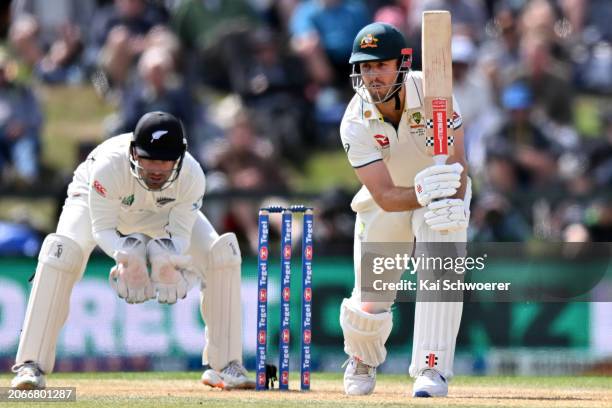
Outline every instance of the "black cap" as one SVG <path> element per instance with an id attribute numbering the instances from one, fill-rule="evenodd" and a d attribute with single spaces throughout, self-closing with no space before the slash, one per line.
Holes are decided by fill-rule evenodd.
<path id="1" fill-rule="evenodd" d="M 136 154 L 140 157 L 155 160 L 177 160 L 183 156 L 187 148 L 187 144 L 182 124 L 179 119 L 168 113 L 159 111 L 155 111 L 143 115 L 137 124 L 132 136 L 132 146 Z"/>

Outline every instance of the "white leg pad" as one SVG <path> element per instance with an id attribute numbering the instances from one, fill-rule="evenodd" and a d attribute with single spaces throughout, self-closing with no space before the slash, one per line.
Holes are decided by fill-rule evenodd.
<path id="1" fill-rule="evenodd" d="M 208 364 L 215 370 L 220 371 L 231 361 L 235 360 L 242 363 L 242 319 L 241 288 L 241 254 L 235 234 L 231 233 L 226 233 L 217 238 L 212 244 L 210 248 L 209 264 L 206 270 L 203 289 L 201 297 L 201 313 L 206 325 L 205 335 L 207 342 L 203 354 L 203 364 Z"/>
<path id="2" fill-rule="evenodd" d="M 416 303 L 412 358 L 410 368 L 410 375 L 416 378 L 422 370 L 431 368 L 436 370 L 448 380 L 453 376 L 453 364 L 457 334 L 459 330 L 463 306 L 463 302 L 443 302 L 430 301 Z M 413 218 L 413 229 L 415 233 L 418 248 L 418 242 L 454 242 L 457 255 L 465 255 L 466 251 L 467 231 L 459 231 L 442 234 L 429 228 L 424 221 L 424 213 L 428 208 L 423 208 L 415 211 Z M 466 194 L 466 206 L 468 209 L 471 196 L 471 191 L 468 187 Z"/>
<path id="3" fill-rule="evenodd" d="M 364 311 L 351 299 L 344 299 L 341 306 L 340 319 L 340 324 L 342 328 L 344 337 L 344 350 L 346 354 L 360 359 L 366 364 L 370 366 L 376 367 L 384 362 L 387 354 L 385 344 L 391 332 L 393 324 L 392 316 L 389 311 L 377 314 L 368 313 Z"/>
<path id="4" fill-rule="evenodd" d="M 416 377 L 422 370 L 430 368 L 435 369 L 448 380 L 453 376 L 453 363 L 457 333 L 459 329 L 463 306 L 462 302 L 416 302 L 414 334 L 412 358 L 410 368 L 410 375 Z"/>
<path id="5" fill-rule="evenodd" d="M 83 252 L 80 246 L 73 240 L 64 236 L 56 234 L 49 234 L 44 241 L 38 259 L 38 264 L 29 300 L 16 358 L 17 365 L 26 361 L 36 362 L 44 373 L 52 372 L 55 360 L 56 343 L 60 331 L 68 315 L 69 302 L 72 289 L 79 277 L 83 263 Z"/>

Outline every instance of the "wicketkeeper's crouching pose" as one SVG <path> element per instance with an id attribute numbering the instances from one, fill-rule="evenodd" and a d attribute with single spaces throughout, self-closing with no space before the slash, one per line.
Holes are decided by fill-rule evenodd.
<path id="1" fill-rule="evenodd" d="M 224 389 L 255 388 L 242 364 L 241 271 L 241 255 L 235 235 L 230 233 L 219 236 L 200 210 L 205 189 L 205 178 L 201 167 L 186 150 L 187 144 L 180 121 L 165 112 L 151 112 L 141 118 L 134 132 L 114 137 L 99 145 L 75 171 L 56 232 L 47 236 L 42 246 L 13 370 L 16 374 L 11 386 L 23 389 L 45 388 L 45 376 L 53 371 L 58 335 L 68 315 L 69 299 L 75 283 L 81 278 L 92 250 L 97 245 L 116 261 L 108 279 L 118 295 L 129 303 L 139 303 L 155 298 L 161 303 L 174 303 L 185 296 L 191 287 L 201 283 L 201 313 L 206 325 L 202 383 Z"/>

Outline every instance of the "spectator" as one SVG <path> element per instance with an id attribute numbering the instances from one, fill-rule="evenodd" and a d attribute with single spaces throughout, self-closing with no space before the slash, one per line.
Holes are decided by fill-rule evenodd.
<path id="1" fill-rule="evenodd" d="M 278 36 L 269 29 L 259 28 L 254 31 L 249 40 L 249 63 L 242 64 L 240 70 L 236 67 L 232 87 L 241 97 L 246 107 L 254 112 L 258 127 L 279 149 L 282 155 L 298 166 L 305 161 L 308 148 L 315 144 L 312 103 L 305 97 L 305 89 L 307 82 L 306 73 L 299 59 L 287 53 L 280 45 Z"/>
<path id="2" fill-rule="evenodd" d="M 472 222 L 470 226 L 470 241 L 493 242 L 519 242 L 526 241 L 531 235 L 531 230 L 527 221 L 519 211 L 502 195 L 495 193 L 487 193 L 480 196 L 473 206 L 472 217 Z"/>
<path id="3" fill-rule="evenodd" d="M 567 65 L 570 60 L 569 54 L 564 39 L 568 34 L 563 30 L 559 24 L 559 16 L 552 4 L 549 0 L 532 0 L 524 5 L 520 21 L 520 27 L 523 38 L 534 35 L 539 36 L 548 47 L 550 51 L 552 58 L 559 64 Z"/>
<path id="4" fill-rule="evenodd" d="M 236 71 L 243 71 L 249 59 L 248 50 L 248 44 L 251 32 L 258 25 L 259 21 L 248 1 L 244 0 L 221 1 L 217 0 L 183 0 L 175 10 L 172 17 L 172 25 L 182 44 L 190 54 L 192 64 L 192 71 L 188 75 L 200 77 L 207 85 L 223 91 L 231 91 L 232 77 Z"/>
<path id="5" fill-rule="evenodd" d="M 41 236 L 45 235 L 38 231 L 28 224 L 26 220 L 21 220 L 16 222 L 0 220 L 0 256 L 6 257 L 11 256 L 26 257 L 35 258 L 40 248 L 42 241 Z"/>
<path id="6" fill-rule="evenodd" d="M 319 84 L 324 85 L 334 84 L 344 89 L 347 85 L 350 66 L 348 62 L 354 37 L 358 31 L 370 21 L 370 15 L 361 1 L 335 0 L 306 0 L 297 6 L 291 19 L 290 25 L 291 39 L 293 47 L 304 60 L 312 78 Z"/>
<path id="7" fill-rule="evenodd" d="M 250 112 L 240 108 L 236 113 L 227 130 L 225 139 L 218 145 L 209 162 L 211 168 L 218 171 L 210 176 L 215 179 L 222 175 L 226 190 L 237 192 L 254 192 L 276 194 L 287 192 L 286 175 L 279 160 L 275 157 L 272 145 L 257 135 Z M 233 199 L 227 207 L 227 223 L 242 231 L 248 242 L 248 246 L 253 253 L 257 253 L 258 241 L 258 231 L 257 218 L 252 216 L 257 213 L 257 203 Z"/>
<path id="8" fill-rule="evenodd" d="M 165 11 L 154 6 L 144 0 L 114 0 L 113 4 L 104 7 L 96 11 L 92 22 L 90 43 L 86 53 L 88 63 L 93 66 L 100 66 L 110 80 L 112 87 L 121 88 L 128 79 L 135 62 L 140 55 L 148 47 L 147 35 L 154 27 L 165 24 L 168 19 Z"/>
<path id="9" fill-rule="evenodd" d="M 521 48 L 524 70 L 518 77 L 528 82 L 531 92 L 534 97 L 534 109 L 541 121 L 551 121 L 557 125 L 570 125 L 573 119 L 573 109 L 574 97 L 570 81 L 571 75 L 566 66 L 553 58 L 549 44 L 545 40 L 541 34 L 530 34 L 524 36 L 521 42 Z M 568 147 L 575 144 L 575 137 L 570 136 L 568 140 L 561 141 Z"/>
<path id="10" fill-rule="evenodd" d="M 340 188 L 334 188 L 324 192 L 319 196 L 315 205 L 317 218 L 315 222 L 317 226 L 315 230 L 315 239 L 317 243 L 317 254 L 323 256 L 330 255 L 351 253 L 353 248 L 354 226 L 354 214 L 350 207 L 353 194 Z"/>
<path id="11" fill-rule="evenodd" d="M 18 80 L 25 83 L 30 82 L 34 74 L 35 68 L 43 58 L 44 54 L 42 49 L 38 41 L 38 33 L 39 27 L 35 18 L 30 15 L 23 15 L 13 20 L 9 29 L 9 43 L 13 53 L 18 61 Z"/>
<path id="12" fill-rule="evenodd" d="M 420 26 L 420 20 L 423 11 L 432 10 L 446 10 L 450 12 L 452 16 L 454 33 L 467 35 L 478 42 L 483 38 L 486 19 L 485 8 L 482 0 L 423 0 L 415 2 L 415 8 L 411 15 L 413 20 L 411 25 Z"/>
<path id="13" fill-rule="evenodd" d="M 43 121 L 41 110 L 38 102 L 32 90 L 26 86 L 15 81 L 13 64 L 9 63 L 7 55 L 4 51 L 0 51 L 0 169 L 5 177 L 19 185 L 23 184 L 30 185 L 36 182 L 39 174 L 40 133 Z"/>
<path id="14" fill-rule="evenodd" d="M 485 138 L 491 134 L 499 127 L 501 119 L 501 113 L 495 106 L 492 89 L 487 77 L 483 75 L 475 65 L 477 50 L 476 46 L 469 37 L 462 35 L 455 35 L 452 40 L 453 86 L 453 92 L 460 106 L 465 128 L 465 146 L 466 154 L 473 176 L 479 176 L 484 170 L 485 151 L 484 147 L 486 143 Z"/>
<path id="15" fill-rule="evenodd" d="M 224 1 L 214 0 L 183 0 L 174 12 L 172 18 L 172 23 L 183 45 L 192 50 L 206 50 L 216 46 L 219 42 L 223 33 L 230 27 L 246 26 L 251 27 L 257 20 L 253 10 L 247 1 L 243 0 Z"/>
<path id="16" fill-rule="evenodd" d="M 519 48 L 520 42 L 520 34 L 518 28 L 516 11 L 502 3 L 497 10 L 494 19 L 494 30 L 492 30 L 493 36 L 481 46 L 479 61 L 481 69 L 493 87 L 496 102 L 500 100 L 501 91 L 504 86 L 512 81 L 512 76 L 518 71 L 521 61 Z"/>
<path id="17" fill-rule="evenodd" d="M 381 23 L 386 23 L 398 28 L 405 36 L 412 32 L 413 28 L 408 24 L 412 21 L 411 14 L 411 8 L 410 6 L 411 0 L 396 0 L 390 4 L 385 4 L 380 6 L 380 8 L 374 10 L 374 21 Z"/>
<path id="18" fill-rule="evenodd" d="M 591 178 L 599 188 L 608 188 L 612 187 L 612 109 L 601 114 L 603 127 L 602 137 L 591 143 L 588 147 L 590 169 Z"/>
<path id="19" fill-rule="evenodd" d="M 14 0 L 12 6 L 15 23 L 25 17 L 34 20 L 36 24 L 36 31 L 34 40 L 41 49 L 44 56 L 36 61 L 35 75 L 45 83 L 81 83 L 86 75 L 82 61 L 82 52 L 84 45 L 84 36 L 88 31 L 95 8 L 95 0 L 61 0 L 50 2 L 43 0 Z"/>
<path id="20" fill-rule="evenodd" d="M 508 153 L 516 163 L 519 171 L 521 185 L 526 188 L 544 185 L 555 179 L 556 174 L 556 161 L 554 152 L 558 152 L 558 148 L 547 139 L 538 125 L 533 121 L 531 109 L 533 105 L 532 95 L 525 83 L 517 82 L 510 85 L 503 91 L 502 98 L 503 107 L 508 111 L 508 116 L 499 133 L 492 138 L 491 145 Z"/>
<path id="21" fill-rule="evenodd" d="M 183 80 L 180 73 L 176 70 L 172 56 L 165 48 L 155 46 L 145 50 L 138 62 L 138 76 L 127 88 L 122 95 L 120 118 L 119 124 L 110 134 L 115 134 L 133 131 L 140 117 L 149 111 L 164 111 L 170 113 L 180 119 L 187 130 L 187 134 L 190 135 L 198 109 L 195 99 Z"/>
<path id="22" fill-rule="evenodd" d="M 47 0 L 13 0 L 11 6 L 13 18 L 15 19 L 24 14 L 32 15 L 38 21 L 40 28 L 40 39 L 46 48 L 55 42 L 67 25 L 84 34 L 88 31 L 96 6 L 99 1 L 93 0 L 55 0 L 51 2 Z"/>
<path id="23" fill-rule="evenodd" d="M 585 215 L 585 219 L 589 232 L 589 234 L 593 241 L 600 242 L 610 242 L 612 239 L 612 200 L 608 199 L 603 199 L 595 200 L 587 210 Z"/>
<path id="24" fill-rule="evenodd" d="M 589 35 L 607 42 L 612 43 L 612 26 L 609 21 L 612 21 L 612 5 L 609 0 L 588 0 L 588 13 L 586 19 L 586 24 L 590 32 Z"/>

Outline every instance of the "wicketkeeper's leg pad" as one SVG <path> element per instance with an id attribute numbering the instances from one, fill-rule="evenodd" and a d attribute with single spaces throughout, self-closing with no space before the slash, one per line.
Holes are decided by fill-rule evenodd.
<path id="1" fill-rule="evenodd" d="M 392 315 L 389 311 L 377 314 L 368 313 L 362 310 L 354 300 L 350 299 L 344 299 L 341 306 L 340 319 L 340 324 L 342 328 L 344 337 L 344 351 L 350 356 L 356 357 L 360 359 L 366 364 L 370 366 L 376 367 L 384 362 L 387 354 L 385 344 L 391 332 L 393 324 Z"/>
<path id="2" fill-rule="evenodd" d="M 39 254 L 37 267 L 32 290 L 30 295 L 16 359 L 17 365 L 26 361 L 36 362 L 44 373 L 50 373 L 54 367 L 56 343 L 59 333 L 67 317 L 71 292 L 74 285 L 80 276 L 84 258 L 83 250 L 75 241 L 65 236 L 57 234 L 49 234 L 44 241 Z"/>
<path id="3" fill-rule="evenodd" d="M 205 273 L 204 286 L 201 297 L 201 313 L 206 325 L 206 337 L 207 343 L 203 353 L 203 363 L 208 364 L 215 370 L 220 371 L 231 361 L 242 362 L 242 317 L 241 290 L 241 254 L 235 234 L 231 233 L 226 233 L 217 238 L 210 247 L 209 264 Z"/>

